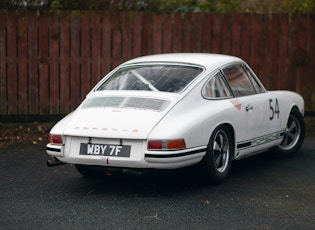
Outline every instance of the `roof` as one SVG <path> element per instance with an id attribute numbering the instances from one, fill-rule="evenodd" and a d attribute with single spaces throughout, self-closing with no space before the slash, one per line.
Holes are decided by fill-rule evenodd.
<path id="1" fill-rule="evenodd" d="M 172 62 L 183 63 L 187 64 L 200 65 L 206 67 L 207 69 L 211 69 L 216 68 L 230 62 L 241 61 L 243 61 L 241 59 L 233 56 L 225 55 L 221 54 L 201 53 L 171 53 L 167 54 L 159 54 L 139 57 L 134 59 L 132 59 L 122 64 L 144 63 L 147 62 Z"/>

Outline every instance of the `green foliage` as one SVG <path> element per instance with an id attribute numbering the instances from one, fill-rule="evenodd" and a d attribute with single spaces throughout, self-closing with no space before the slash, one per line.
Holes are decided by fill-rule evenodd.
<path id="1" fill-rule="evenodd" d="M 0 8 L 9 8 L 40 9 L 63 10 L 95 10 L 118 11 L 134 11 L 157 12 L 205 12 L 228 13 L 232 13 L 236 12 L 241 13 L 310 13 L 315 13 L 315 0 L 2 0 Z"/>
<path id="2" fill-rule="evenodd" d="M 185 0 L 153 0 L 149 1 L 151 6 L 154 6 L 153 10 L 155 11 L 164 12 L 217 12 L 224 13 L 235 12 L 236 9 L 237 11 L 237 7 L 239 4 L 239 0 Z"/>
<path id="3" fill-rule="evenodd" d="M 62 9 L 71 10 L 75 9 L 76 10 L 82 9 L 89 10 L 109 10 L 116 11 L 141 10 L 141 5 L 142 1 L 138 0 L 86 0 L 49 0 L 53 3 L 54 2 L 58 2 Z"/>
<path id="4" fill-rule="evenodd" d="M 315 11 L 315 0 L 243 0 L 241 6 L 242 4 L 242 8 L 239 12 L 260 13 L 303 13 L 301 14 L 310 13 L 314 13 Z"/>
<path id="5" fill-rule="evenodd" d="M 293 0 L 283 0 L 282 2 L 282 6 L 286 11 L 287 12 L 291 11 L 293 12 L 306 13 L 310 13 L 315 12 L 315 0 L 305 0 L 301 1 Z"/>

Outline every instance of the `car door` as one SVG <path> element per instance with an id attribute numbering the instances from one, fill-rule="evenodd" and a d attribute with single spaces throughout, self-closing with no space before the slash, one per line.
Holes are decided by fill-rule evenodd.
<path id="1" fill-rule="evenodd" d="M 265 90 L 261 84 L 252 74 L 250 69 L 245 65 L 241 63 L 226 66 L 222 70 L 228 82 L 237 103 L 241 105 L 239 115 L 244 119 L 246 126 L 243 130 L 237 130 L 237 132 L 247 132 L 247 135 L 241 135 L 247 137 L 237 143 L 237 153 L 239 157 L 248 154 L 252 152 L 261 150 L 267 147 L 269 143 L 275 139 L 280 127 L 279 105 L 277 107 L 277 99 L 271 94 L 265 91 Z"/>
<path id="2" fill-rule="evenodd" d="M 281 128 L 280 103 L 279 99 L 272 93 L 266 91 L 253 72 L 248 66 L 243 66 L 247 75 L 251 81 L 255 89 L 256 93 L 253 97 L 258 107 L 261 111 L 262 119 L 265 125 L 266 132 L 267 134 L 271 132 L 271 133 L 278 132 Z"/>

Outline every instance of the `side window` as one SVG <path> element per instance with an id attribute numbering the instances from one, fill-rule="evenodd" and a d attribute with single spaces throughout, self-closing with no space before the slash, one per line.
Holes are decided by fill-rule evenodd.
<path id="1" fill-rule="evenodd" d="M 205 85 L 202 91 L 202 95 L 207 98 L 223 98 L 230 97 L 232 96 L 230 91 L 225 81 L 220 73 L 218 73 L 213 77 L 212 77 L 210 81 Z"/>
<path id="2" fill-rule="evenodd" d="M 223 68 L 223 72 L 230 85 L 235 97 L 247 96 L 248 95 L 256 94 L 256 91 L 254 87 L 245 70 L 241 64 L 236 64 L 238 65 L 233 65 Z"/>
<path id="3" fill-rule="evenodd" d="M 245 70 L 253 85 L 257 93 L 262 93 L 264 92 L 264 88 L 261 85 L 257 80 L 250 69 L 247 68 L 249 67 L 245 67 Z"/>

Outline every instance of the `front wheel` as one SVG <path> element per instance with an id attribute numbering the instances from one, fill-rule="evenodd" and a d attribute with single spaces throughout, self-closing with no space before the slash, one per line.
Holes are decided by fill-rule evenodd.
<path id="1" fill-rule="evenodd" d="M 217 183 L 221 183 L 227 180 L 230 171 L 232 159 L 233 145 L 233 141 L 229 129 L 225 126 L 220 126 L 215 129 L 210 138 L 209 143 L 207 148 L 207 152 L 203 160 L 203 165 L 206 177 L 212 182 Z"/>
<path id="2" fill-rule="evenodd" d="M 298 109 L 294 108 L 291 112 L 289 116 L 283 140 L 280 145 L 272 149 L 272 153 L 273 152 L 279 157 L 290 157 L 295 155 L 301 147 L 303 143 L 305 136 L 306 129 L 305 126 L 304 119 L 302 115 L 299 111 Z"/>

